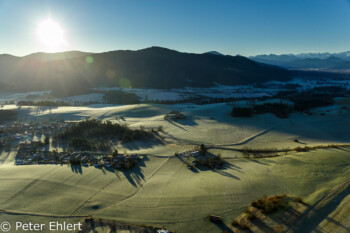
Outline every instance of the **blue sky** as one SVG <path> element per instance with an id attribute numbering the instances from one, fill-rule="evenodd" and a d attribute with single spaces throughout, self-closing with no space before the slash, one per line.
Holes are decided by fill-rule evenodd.
<path id="1" fill-rule="evenodd" d="M 95 52 L 99 52 L 122 49 L 139 49 L 155 45 L 175 49 L 181 51 L 201 53 L 212 50 L 231 55 L 240 54 L 246 56 L 265 53 L 269 53 L 332 52 L 350 50 L 350 2 L 346 0 L 210 0 L 146 0 L 142 1 L 124 0 L 59 0 L 55 1 L 45 0 L 0 0 L 0 53 L 8 53 L 21 56 L 46 49 L 38 39 L 36 32 L 38 25 L 47 18 L 54 20 L 63 28 L 68 44 L 61 50 L 77 50 Z"/>

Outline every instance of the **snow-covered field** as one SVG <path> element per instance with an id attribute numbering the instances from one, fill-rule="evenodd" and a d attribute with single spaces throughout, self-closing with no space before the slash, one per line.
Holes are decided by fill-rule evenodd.
<path id="1" fill-rule="evenodd" d="M 2 105 L 0 106 L 0 110 L 4 110 L 17 109 L 17 106 L 12 104 L 10 105 Z"/>
<path id="2" fill-rule="evenodd" d="M 12 223 L 16 221 L 50 221 L 54 216 L 71 218 L 75 216 L 93 215 L 96 219 L 103 218 L 130 223 L 160 226 L 180 233 L 199 232 L 221 232 L 219 228 L 208 220 L 210 214 L 220 215 L 226 225 L 230 227 L 230 222 L 242 213 L 251 202 L 267 195 L 284 194 L 301 197 L 311 206 L 324 197 L 350 176 L 350 152 L 346 149 L 331 149 L 297 153 L 284 154 L 279 157 L 262 159 L 244 159 L 237 156 L 237 151 L 223 150 L 210 150 L 209 153 L 221 153 L 226 162 L 224 169 L 190 171 L 183 161 L 173 155 L 177 151 L 187 151 L 190 144 L 231 144 L 247 142 L 237 147 L 266 148 L 279 148 L 350 142 L 350 112 L 345 110 L 341 113 L 327 113 L 327 109 L 315 109 L 321 112 L 326 110 L 326 115 L 293 113 L 289 119 L 280 119 L 270 114 L 257 115 L 250 118 L 232 118 L 229 114 L 233 106 L 225 103 L 206 105 L 183 104 L 169 105 L 143 104 L 136 105 L 116 106 L 99 104 L 82 107 L 59 107 L 55 108 L 29 107 L 21 107 L 19 119 L 36 120 L 52 119 L 80 120 L 89 117 L 126 123 L 135 129 L 143 125 L 147 129 L 163 126 L 165 136 L 173 140 L 158 145 L 136 142 L 117 146 L 119 150 L 135 151 L 148 154 L 147 159 L 143 160 L 140 166 L 130 171 L 110 171 L 93 167 L 81 168 L 81 173 L 76 173 L 68 166 L 46 165 L 17 166 L 13 164 L 15 153 L 3 151 L 0 155 L 0 206 L 2 210 L 16 211 L 19 215 L 12 215 L 5 212 L 0 213 L 0 219 L 5 219 Z M 165 120 L 163 116 L 171 110 L 178 110 L 188 118 L 177 122 Z M 335 101 L 345 106 L 349 99 L 339 98 Z M 332 227 L 327 226 L 328 232 L 335 232 Z M 299 138 L 299 142 L 295 142 L 294 138 Z M 252 140 L 246 140 L 255 135 Z"/>
<path id="3" fill-rule="evenodd" d="M 263 85 L 228 86 L 219 85 L 208 88 L 201 88 L 189 87 L 174 89 L 150 89 L 128 88 L 113 87 L 99 88 L 92 89 L 93 93 L 89 94 L 79 95 L 60 98 L 56 98 L 50 95 L 51 91 L 37 92 L 15 93 L 7 93 L 0 94 L 0 103 L 13 102 L 24 100 L 30 100 L 35 101 L 42 100 L 61 101 L 68 102 L 73 104 L 78 103 L 104 103 L 103 95 L 105 91 L 110 91 L 114 90 L 123 91 L 127 93 L 132 93 L 138 96 L 141 102 L 154 101 L 184 101 L 194 99 L 226 98 L 249 99 L 257 99 L 263 97 L 272 97 L 281 91 L 292 90 L 287 86 L 296 85 L 295 91 L 306 91 L 316 87 L 338 86 L 350 89 L 350 80 L 334 80 L 328 79 L 310 80 L 297 78 L 287 82 L 282 82 L 274 81 L 268 82 Z"/>
<path id="4" fill-rule="evenodd" d="M 55 119 L 64 119 L 70 121 L 76 121 L 91 117 L 104 120 L 118 121 L 122 123 L 126 123 L 132 127 L 137 128 L 143 125 L 147 129 L 155 129 L 162 126 L 168 135 L 175 138 L 181 142 L 197 144 L 203 143 L 208 144 L 236 144 L 243 141 L 251 136 L 268 130 L 267 132 L 246 144 L 255 147 L 264 147 L 268 146 L 281 147 L 294 147 L 301 145 L 292 140 L 299 137 L 301 141 L 309 144 L 328 143 L 345 143 L 350 141 L 350 105 L 345 103 L 348 98 L 338 98 L 335 103 L 340 103 L 333 106 L 317 108 L 312 111 L 312 115 L 306 115 L 296 112 L 291 114 L 288 119 L 281 119 L 276 117 L 272 114 L 260 114 L 250 118 L 234 118 L 230 116 L 234 104 L 228 103 L 210 104 L 206 105 L 184 104 L 167 105 L 147 104 L 128 105 L 118 106 L 99 104 L 80 107 L 58 107 L 54 108 L 46 107 L 22 107 L 19 114 L 20 118 L 39 120 L 52 118 Z M 164 120 L 164 115 L 174 110 L 179 111 L 187 116 L 187 118 L 178 122 Z"/>
<path id="5" fill-rule="evenodd" d="M 264 87 L 252 85 L 232 86 L 228 86 L 218 85 L 214 87 L 206 88 L 185 87 L 185 88 L 161 90 L 162 89 L 148 89 L 126 88 L 113 87 L 105 88 L 98 88 L 94 90 L 107 91 L 117 90 L 135 94 L 139 97 L 142 102 L 147 102 L 147 100 L 170 101 L 176 101 L 197 98 L 236 98 L 251 99 L 265 97 L 271 97 L 275 95 L 279 92 L 288 90 L 288 85 L 299 85 L 296 89 L 296 91 L 306 91 L 316 87 L 336 86 L 345 87 L 350 90 L 350 80 L 332 80 L 328 79 L 320 80 L 310 80 L 298 78 L 287 82 L 281 82 L 275 81 L 267 82 Z"/>
<path id="6" fill-rule="evenodd" d="M 178 89 L 160 90 L 162 89 L 141 89 L 133 88 L 123 89 L 118 87 L 114 88 L 99 88 L 98 90 L 108 91 L 115 90 L 120 90 L 128 93 L 132 93 L 138 96 L 142 102 L 146 102 L 147 100 L 156 101 L 177 101 L 196 98 L 252 98 L 269 97 L 277 93 L 280 90 L 274 89 L 257 88 L 253 86 L 216 86 L 218 87 L 204 88 L 199 88 L 189 87 Z"/>

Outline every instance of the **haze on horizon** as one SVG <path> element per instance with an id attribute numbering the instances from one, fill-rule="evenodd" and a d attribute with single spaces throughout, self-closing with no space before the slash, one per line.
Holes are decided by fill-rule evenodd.
<path id="1" fill-rule="evenodd" d="M 346 0 L 311 0 L 307 2 L 300 0 L 286 2 L 274 0 L 260 1 L 256 0 L 238 1 L 201 1 L 197 0 L 187 1 L 181 0 L 172 2 L 156 0 L 144 1 L 114 1 L 92 2 L 80 0 L 72 1 L 64 0 L 56 1 L 48 0 L 27 1 L 13 0 L 0 0 L 0 28 L 2 32 L 0 39 L 0 54 L 5 53 L 21 56 L 40 51 L 45 52 L 54 52 L 76 50 L 91 52 L 101 52 L 113 50 L 126 49 L 136 50 L 152 46 L 160 46 L 187 52 L 200 53 L 213 50 L 226 54 L 248 56 L 265 53 L 271 54 L 314 52 L 339 52 L 349 50 L 350 32 L 347 28 L 346 22 L 350 20 L 350 2 Z"/>

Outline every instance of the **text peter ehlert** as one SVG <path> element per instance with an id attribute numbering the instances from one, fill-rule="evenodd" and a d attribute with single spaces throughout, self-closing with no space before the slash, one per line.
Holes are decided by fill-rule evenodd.
<path id="1" fill-rule="evenodd" d="M 32 231 L 36 232 L 41 231 L 71 231 L 82 230 L 82 224 L 81 222 L 75 223 L 69 223 L 64 221 L 62 222 L 55 221 L 51 221 L 48 223 L 42 223 L 24 222 L 16 221 L 14 225 L 10 224 L 11 223 L 6 222 L 6 224 L 1 224 L 4 225 L 1 229 L 1 231 L 6 232 L 11 230 L 20 231 L 28 231 L 28 232 Z"/>

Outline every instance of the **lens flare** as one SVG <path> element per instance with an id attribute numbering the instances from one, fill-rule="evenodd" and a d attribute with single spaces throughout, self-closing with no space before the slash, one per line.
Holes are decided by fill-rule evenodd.
<path id="1" fill-rule="evenodd" d="M 56 22 L 50 19 L 47 19 L 38 24 L 37 33 L 38 38 L 40 41 L 46 48 L 51 49 L 61 49 L 68 44 L 65 38 L 65 34 L 64 31 L 60 25 Z"/>
<path id="2" fill-rule="evenodd" d="M 93 62 L 94 60 L 92 56 L 87 56 L 85 59 L 88 64 L 94 63 Z"/>

